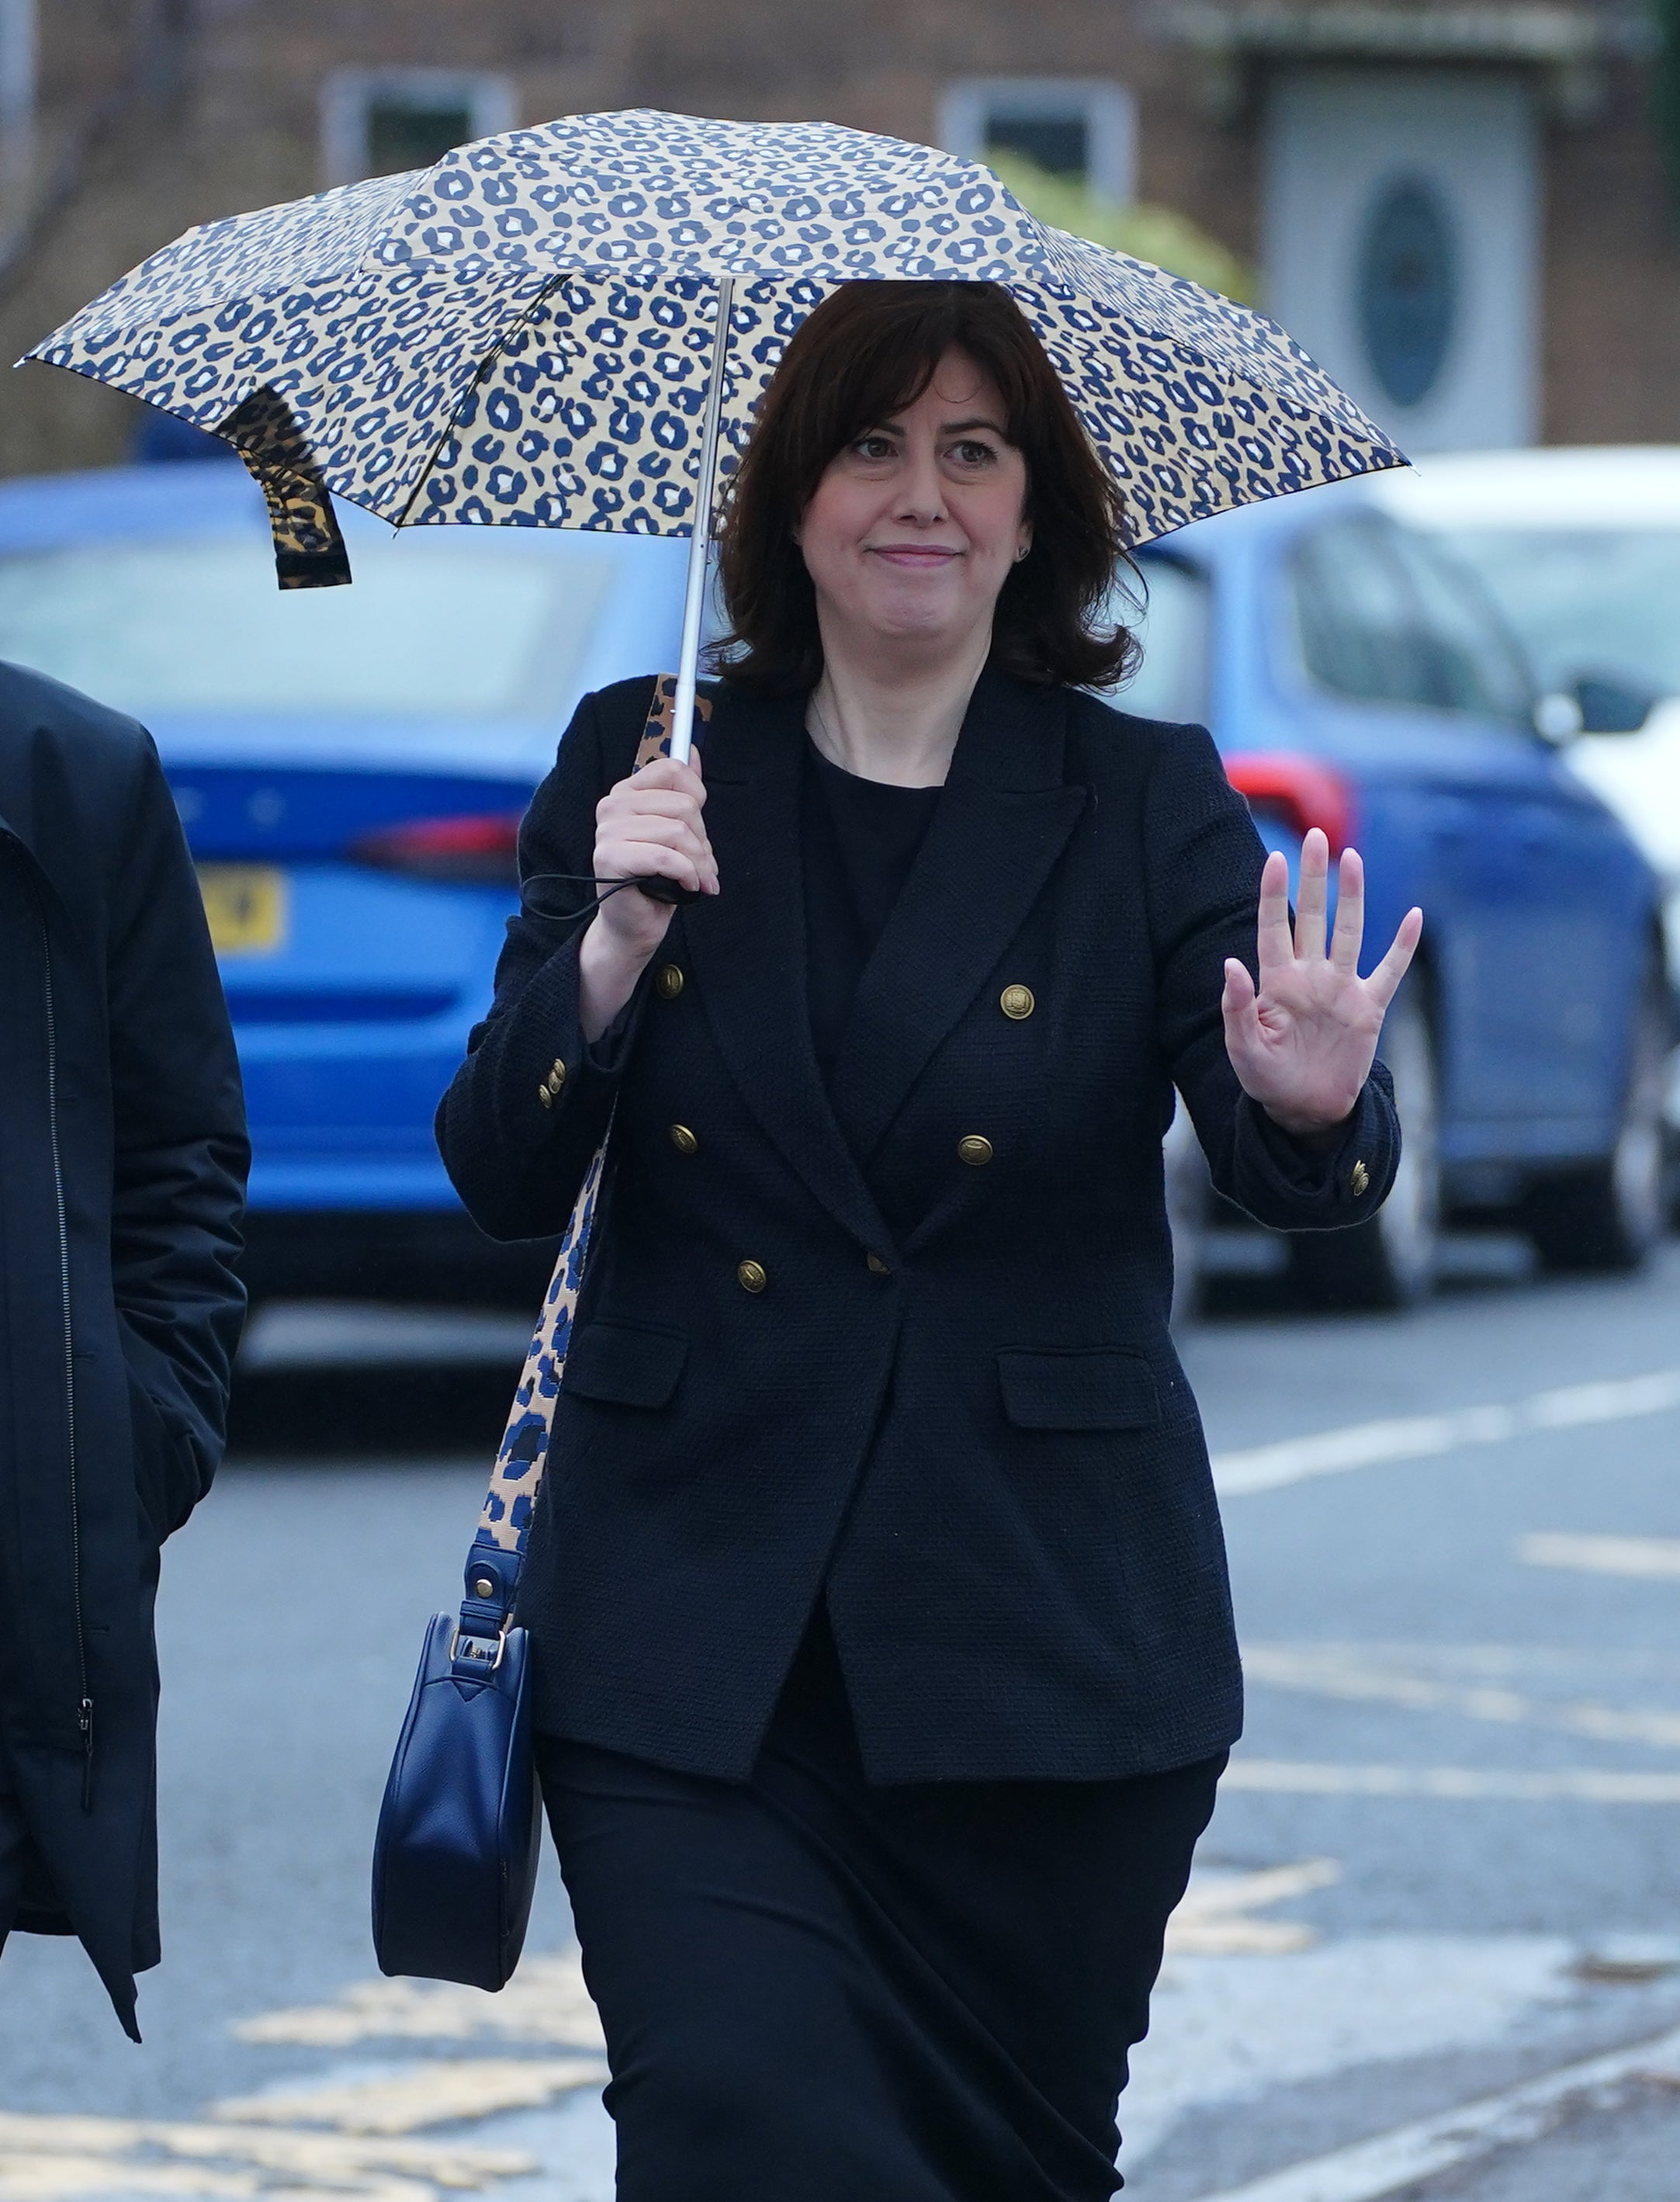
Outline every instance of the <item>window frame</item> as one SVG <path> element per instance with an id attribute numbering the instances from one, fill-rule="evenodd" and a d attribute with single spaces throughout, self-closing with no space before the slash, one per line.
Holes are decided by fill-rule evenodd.
<path id="1" fill-rule="evenodd" d="M 323 85 L 320 97 L 320 159 L 327 189 L 361 180 L 369 176 L 369 122 L 372 108 L 382 103 L 423 111 L 458 105 L 469 115 L 468 142 L 515 128 L 519 115 L 514 79 L 501 71 L 413 67 L 344 68 L 332 70 Z"/>
<path id="2" fill-rule="evenodd" d="M 957 79 L 947 85 L 939 98 L 937 119 L 938 141 L 943 149 L 966 159 L 986 161 L 988 126 L 994 118 L 1048 121 L 1078 118 L 1087 131 L 1086 185 L 1095 196 L 1117 205 L 1127 205 L 1136 199 L 1138 136 L 1137 100 L 1129 87 L 1114 79 L 999 76 Z"/>

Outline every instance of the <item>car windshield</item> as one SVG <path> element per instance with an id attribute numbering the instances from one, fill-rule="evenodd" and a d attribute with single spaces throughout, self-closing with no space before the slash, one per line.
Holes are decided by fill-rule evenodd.
<path id="1" fill-rule="evenodd" d="M 1544 529 L 1485 527 L 1443 531 L 1442 538 L 1460 559 L 1476 568 L 1525 646 L 1542 689 L 1566 689 L 1584 675 L 1612 680 L 1656 694 L 1680 694 L 1680 527 Z"/>
<path id="2" fill-rule="evenodd" d="M 266 540 L 243 533 L 90 543 L 0 556 L 0 658 L 38 669 L 144 720 L 181 714 L 332 717 L 401 724 L 423 719 L 490 719 L 549 715 L 562 696 L 613 576 L 597 546 L 579 542 L 524 544 L 507 530 L 467 540 L 438 531 L 355 545 L 352 587 L 279 592 Z"/>

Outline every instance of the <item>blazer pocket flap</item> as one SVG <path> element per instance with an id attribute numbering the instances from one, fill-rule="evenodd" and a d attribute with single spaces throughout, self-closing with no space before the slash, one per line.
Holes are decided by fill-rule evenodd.
<path id="1" fill-rule="evenodd" d="M 689 1340 L 680 1334 L 596 1320 L 575 1332 L 569 1344 L 561 1388 L 592 1400 L 654 1409 L 667 1404 L 673 1394 L 686 1357 Z"/>
<path id="2" fill-rule="evenodd" d="M 1121 1430 L 1155 1427 L 1161 1418 L 1153 1370 L 1144 1354 L 1123 1348 L 1002 1349 L 996 1357 L 1004 1409 L 1008 1422 L 1021 1428 L 1072 1431 Z"/>

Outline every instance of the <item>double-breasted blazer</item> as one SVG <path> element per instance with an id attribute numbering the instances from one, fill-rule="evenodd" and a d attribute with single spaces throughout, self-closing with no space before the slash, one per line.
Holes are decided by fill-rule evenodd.
<path id="1" fill-rule="evenodd" d="M 1269 1226 L 1325 1228 L 1369 1218 L 1391 1184 L 1400 1140 L 1386 1073 L 1373 1074 L 1335 1151 L 1303 1153 L 1242 1094 L 1223 1046 L 1223 959 L 1253 959 L 1262 847 L 1205 731 L 1123 716 L 1087 695 L 987 673 L 976 688 L 931 825 L 860 986 L 830 1090 L 810 1039 L 800 836 L 804 700 L 763 701 L 719 683 L 703 745 L 706 810 L 722 892 L 679 910 L 625 1018 L 592 1050 L 579 1025 L 579 933 L 522 915 L 511 921 L 491 1008 L 438 1112 L 442 1154 L 473 1216 L 503 1239 L 558 1232 L 611 1116 L 610 1175 L 576 1318 L 519 1602 L 535 1647 L 540 1728 L 685 1771 L 744 1779 L 815 1603 L 825 1594 L 871 1780 L 1126 1777 L 1210 1757 L 1238 1735 L 1242 1693 L 1220 1528 L 1200 1422 L 1168 1330 L 1172 1271 L 1160 1149 L 1177 1087 L 1190 1108 L 1219 1189 Z M 631 768 L 651 696 L 646 679 L 584 698 L 523 825 L 523 874 L 589 874 L 598 798 Z"/>

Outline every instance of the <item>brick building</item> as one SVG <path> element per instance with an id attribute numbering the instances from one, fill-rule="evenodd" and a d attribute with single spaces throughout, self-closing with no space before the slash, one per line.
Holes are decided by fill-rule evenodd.
<path id="1" fill-rule="evenodd" d="M 641 104 L 771 120 L 816 116 L 972 150 L 1002 143 L 1122 200 L 1132 195 L 1177 209 L 1258 268 L 1264 302 L 1410 445 L 1680 439 L 1680 229 L 1648 114 L 1652 43 L 1642 15 L 1608 0 L 0 0 L 0 333 L 12 358 L 118 274 L 191 222 L 426 160 L 461 138 L 571 111 Z M 3 386 L 0 472 L 92 464 L 120 456 L 132 426 L 126 400 L 34 367 Z"/>

